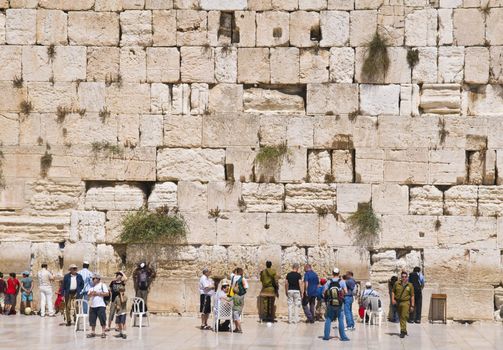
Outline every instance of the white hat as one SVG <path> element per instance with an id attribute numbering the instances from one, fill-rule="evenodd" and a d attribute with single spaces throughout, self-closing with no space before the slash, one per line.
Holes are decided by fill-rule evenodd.
<path id="1" fill-rule="evenodd" d="M 372 286 L 370 281 L 367 281 L 365 285 L 366 287 L 370 288 Z"/>
<path id="2" fill-rule="evenodd" d="M 339 268 L 335 267 L 333 270 L 334 275 L 335 274 L 339 274 L 340 272 Z"/>
<path id="3" fill-rule="evenodd" d="M 89 265 L 89 261 L 85 260 L 84 262 L 83 260 L 83 264 L 85 264 Z"/>

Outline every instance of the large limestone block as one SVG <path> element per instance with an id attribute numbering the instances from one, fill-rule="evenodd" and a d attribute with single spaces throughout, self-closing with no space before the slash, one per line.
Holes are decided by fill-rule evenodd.
<path id="1" fill-rule="evenodd" d="M 285 190 L 283 184 L 261 183 L 242 183 L 242 198 L 246 207 L 246 212 L 282 212 L 284 204 L 283 202 L 285 194 Z"/>
<path id="2" fill-rule="evenodd" d="M 35 44 L 36 40 L 36 29 L 37 11 L 34 9 L 9 9 L 6 11 L 5 30 L 5 40 L 7 44 L 17 44 L 24 45 Z"/>
<path id="3" fill-rule="evenodd" d="M 0 248 L 2 251 L 2 258 L 0 261 L 0 270 L 8 272 L 4 274 L 6 275 L 10 272 L 14 271 L 18 273 L 21 271 L 30 270 L 31 242 L 27 241 L 2 241 L 0 244 Z M 5 276 L 5 280 L 9 277 Z"/>
<path id="4" fill-rule="evenodd" d="M 372 206 L 375 212 L 381 214 L 408 214 L 409 208 L 409 193 L 408 186 L 403 186 L 396 184 L 384 184 L 380 185 L 372 185 Z"/>
<path id="5" fill-rule="evenodd" d="M 464 150 L 450 149 L 445 149 L 441 150 L 430 150 L 429 162 L 430 182 L 432 184 L 456 184 L 464 181 L 466 175 L 465 160 L 465 154 Z"/>
<path id="6" fill-rule="evenodd" d="M 498 83 L 503 83 L 503 46 L 494 46 L 490 48 L 490 69 L 489 71 L 491 82 Z M 0 70 L 1 72 L 1 67 Z"/>
<path id="7" fill-rule="evenodd" d="M 479 9 L 473 8 L 471 9 L 455 9 L 453 12 L 454 42 L 455 44 L 461 46 L 484 45 L 485 35 L 484 14 Z"/>
<path id="8" fill-rule="evenodd" d="M 348 12 L 342 11 L 322 11 L 320 14 L 322 40 L 320 42 L 320 46 L 323 47 L 345 46 L 348 44 L 350 36 L 350 16 Z"/>
<path id="9" fill-rule="evenodd" d="M 236 29 L 239 34 L 239 43 L 237 43 L 237 47 L 252 47 L 256 45 L 256 23 L 255 19 L 256 15 L 255 11 L 236 11 L 235 14 Z M 254 10 L 251 7 L 250 10 Z"/>
<path id="10" fill-rule="evenodd" d="M 46 45 L 55 44 L 66 44 L 68 39 L 67 26 L 67 19 L 68 15 L 64 12 L 59 10 L 39 10 L 37 13 L 37 31 L 36 36 L 38 44 Z"/>
<path id="11" fill-rule="evenodd" d="M 400 115 L 408 116 L 410 115 L 415 116 L 419 116 L 419 95 L 420 89 L 418 84 L 404 84 L 401 86 L 400 99 Z"/>
<path id="12" fill-rule="evenodd" d="M 190 116 L 168 115 L 164 117 L 164 138 L 163 145 L 170 147 L 200 147 L 202 143 L 202 116 Z"/>
<path id="13" fill-rule="evenodd" d="M 271 3 L 272 8 L 276 10 L 283 10 L 292 11 L 298 9 L 298 0 L 272 0 Z"/>
<path id="14" fill-rule="evenodd" d="M 315 30 L 320 27 L 320 18 L 318 14 L 319 13 L 302 11 L 297 11 L 290 14 L 290 45 L 298 47 L 311 47 L 315 45 L 316 41 L 311 38 L 311 34 L 312 30 Z"/>
<path id="15" fill-rule="evenodd" d="M 177 10 L 177 46 L 185 46 L 204 45 L 208 43 L 208 19 L 207 12 L 203 11 L 189 10 Z"/>
<path id="16" fill-rule="evenodd" d="M 59 106 L 64 106 L 68 108 L 71 108 L 77 105 L 77 97 L 76 84 L 63 82 L 54 84 L 42 82 L 34 82 L 28 84 L 28 89 L 31 102 L 32 102 L 34 111 L 47 112 L 55 112 Z"/>
<path id="17" fill-rule="evenodd" d="M 123 265 L 121 257 L 113 245 L 103 244 L 98 244 L 96 247 L 96 253 L 97 259 L 96 264 L 95 271 L 103 276 L 114 276 L 116 272 L 120 270 Z"/>
<path id="18" fill-rule="evenodd" d="M 136 147 L 139 143 L 139 127 L 140 119 L 138 115 L 122 115 L 117 118 L 117 141 L 121 144 L 128 147 Z"/>
<path id="19" fill-rule="evenodd" d="M 486 84 L 489 79 L 489 49 L 485 47 L 470 47 L 466 48 L 465 59 L 465 73 L 464 82 L 472 84 Z"/>
<path id="20" fill-rule="evenodd" d="M 118 14 L 111 12 L 70 12 L 68 16 L 68 35 L 70 44 L 77 45 L 115 46 L 118 45 L 120 32 L 119 23 L 119 18 Z"/>
<path id="21" fill-rule="evenodd" d="M 438 22 L 439 28 L 438 37 L 440 45 L 448 45 L 452 44 L 453 40 L 453 18 L 452 14 L 453 10 L 451 9 L 438 9 Z"/>
<path id="22" fill-rule="evenodd" d="M 478 210 L 480 215 L 485 216 L 493 216 L 500 217 L 503 213 L 503 186 L 480 186 L 478 189 Z"/>
<path id="23" fill-rule="evenodd" d="M 54 275 L 60 272 L 59 260 L 61 256 L 61 251 L 58 243 L 48 242 L 41 243 L 31 243 L 31 252 L 33 259 L 31 266 L 33 276 L 37 276 L 42 264 L 47 264 L 47 269 Z"/>
<path id="24" fill-rule="evenodd" d="M 332 155 L 332 174 L 334 178 L 335 182 L 353 182 L 353 169 L 354 171 L 353 150 L 333 150 Z"/>
<path id="25" fill-rule="evenodd" d="M 350 46 L 354 47 L 361 46 L 365 46 L 369 42 L 370 42 L 377 29 L 377 10 L 362 10 L 360 11 L 351 11 L 350 18 Z"/>
<path id="26" fill-rule="evenodd" d="M 221 149 L 200 149 L 165 148 L 158 151 L 157 158 L 157 180 L 212 181 L 225 180 L 224 162 L 225 160 L 225 150 Z"/>
<path id="27" fill-rule="evenodd" d="M 144 82 L 146 79 L 146 69 L 147 71 L 146 54 L 145 49 L 141 47 L 123 47 L 120 51 L 120 75 L 122 80 L 126 82 Z"/>
<path id="28" fill-rule="evenodd" d="M 345 224 L 340 220 L 339 220 L 338 215 L 327 214 L 329 215 L 319 217 L 319 239 L 320 249 L 330 249 L 335 255 L 338 249 L 334 247 L 348 246 L 353 245 L 352 238 L 345 230 Z M 334 258 L 329 264 L 332 265 L 331 269 L 333 269 L 335 260 Z"/>
<path id="29" fill-rule="evenodd" d="M 299 0 L 299 9 L 304 10 L 322 10 L 326 8 L 327 6 L 327 1 L 325 0 Z"/>
<path id="30" fill-rule="evenodd" d="M 247 0 L 201 0 L 200 5 L 203 10 L 242 10 L 246 9 L 247 5 Z"/>
<path id="31" fill-rule="evenodd" d="M 183 212 L 183 216 L 185 220 L 187 225 L 188 231 L 186 239 L 189 244 L 217 244 L 217 223 L 214 218 L 209 218 L 208 216 L 206 206 L 204 210 L 198 213 L 192 212 Z"/>
<path id="32" fill-rule="evenodd" d="M 399 105 L 400 85 L 376 85 L 362 84 L 360 88 L 360 108 L 363 114 L 369 115 L 392 114 L 399 114 Z"/>
<path id="33" fill-rule="evenodd" d="M 190 109 L 190 88 L 188 84 L 172 85 L 172 90 L 168 84 L 158 83 L 152 83 L 151 86 L 150 96 L 151 100 L 151 112 L 162 114 L 170 113 L 175 114 L 188 114 Z M 170 97 L 173 92 L 173 99 Z"/>
<path id="34" fill-rule="evenodd" d="M 384 182 L 397 182 L 409 184 L 423 184 L 428 183 L 428 148 L 410 148 L 403 150 L 385 150 L 384 175 Z"/>
<path id="35" fill-rule="evenodd" d="M 356 149 L 355 156 L 355 181 L 363 183 L 378 183 L 383 182 L 384 170 L 384 151 L 379 149 L 366 148 Z"/>
<path id="36" fill-rule="evenodd" d="M 213 49 L 207 49 L 204 47 L 181 47 L 181 79 L 185 82 L 203 82 L 212 83 L 214 80 L 214 58 Z"/>
<path id="37" fill-rule="evenodd" d="M 245 244 L 262 245 L 266 243 L 269 232 L 265 229 L 266 219 L 266 214 L 260 213 L 226 213 L 227 219 L 219 219 L 216 224 L 217 226 L 217 240 L 219 244 L 236 244 L 240 245 Z M 247 227 L 247 230 L 242 230 L 243 227 Z"/>
<path id="38" fill-rule="evenodd" d="M 358 84 L 307 84 L 307 114 L 348 114 L 358 110 Z"/>
<path id="39" fill-rule="evenodd" d="M 20 136 L 19 128 L 20 124 L 19 115 L 16 113 L 8 113 L 10 114 L 5 113 L 5 114 L 0 115 L 0 138 L 2 141 L 2 146 L 19 145 L 19 134 Z"/>
<path id="40" fill-rule="evenodd" d="M 173 8 L 173 1 L 171 0 L 146 0 L 145 3 L 145 9 L 155 9 L 153 10 L 160 9 L 169 9 Z"/>
<path id="41" fill-rule="evenodd" d="M 476 215 L 478 211 L 477 207 L 478 187 L 476 186 L 454 186 L 445 191 L 445 197 L 444 210 L 447 215 L 458 215 L 456 216 L 465 215 L 472 216 Z"/>
<path id="42" fill-rule="evenodd" d="M 311 148 L 313 147 L 313 133 L 314 123 L 312 117 L 306 116 L 301 116 L 297 117 L 293 116 L 287 118 L 288 122 L 287 127 L 287 131 L 286 136 L 288 145 L 293 147 L 297 146 Z"/>
<path id="43" fill-rule="evenodd" d="M 349 83 L 353 82 L 353 79 L 355 70 L 354 65 L 355 57 L 355 53 L 353 48 L 346 47 L 340 48 L 334 47 L 330 49 L 330 82 L 343 83 Z"/>
<path id="44" fill-rule="evenodd" d="M 318 214 L 284 213 L 272 213 L 268 215 L 268 220 L 269 228 L 266 232 L 266 242 L 270 244 L 293 245 L 317 245 L 319 241 L 318 236 Z"/>
<path id="45" fill-rule="evenodd" d="M 235 83 L 237 80 L 237 48 L 233 47 L 229 48 L 222 48 L 218 47 L 220 48 L 215 48 L 215 78 L 217 82 L 224 83 Z"/>
<path id="46" fill-rule="evenodd" d="M 309 182 L 315 182 L 319 183 L 328 182 L 325 180 L 330 179 L 331 171 L 331 156 L 329 152 L 325 150 L 314 150 L 308 152 L 308 172 Z"/>
<path id="47" fill-rule="evenodd" d="M 145 204 L 146 196 L 143 190 L 137 186 L 126 184 L 118 184 L 116 185 L 107 185 L 99 187 L 92 187 L 88 189 L 85 198 L 85 208 L 89 210 L 136 210 L 141 208 Z"/>
<path id="48" fill-rule="evenodd" d="M 209 182 L 208 185 L 207 195 L 208 201 L 208 210 L 212 210 L 217 209 L 224 211 L 231 211 L 236 212 L 240 210 L 238 201 L 241 197 L 241 183 L 238 181 L 220 181 L 218 182 Z"/>
<path id="49" fill-rule="evenodd" d="M 177 187 L 176 183 L 170 182 L 163 182 L 159 183 L 156 183 L 153 188 L 151 193 L 148 198 L 148 209 L 154 209 L 166 206 L 170 208 L 176 207 L 178 202 L 177 199 Z"/>
<path id="50" fill-rule="evenodd" d="M 84 242 L 77 242 L 75 243 L 66 243 L 64 247 L 63 253 L 63 257 L 64 265 L 62 270 L 66 274 L 70 265 L 74 264 L 78 266 L 82 266 L 82 261 L 88 261 L 92 270 L 96 268 L 97 261 L 96 252 L 96 246 L 94 243 Z"/>
<path id="51" fill-rule="evenodd" d="M 98 112 L 105 107 L 105 82 L 81 82 L 78 87 L 78 94 L 80 108 L 85 108 L 86 112 Z"/>
<path id="52" fill-rule="evenodd" d="M 154 46 L 175 46 L 176 44 L 176 10 L 160 10 L 158 11 L 154 10 L 152 16 L 152 25 L 153 33 L 152 38 Z"/>
<path id="53" fill-rule="evenodd" d="M 313 270 L 320 276 L 330 276 L 333 269 L 337 254 L 337 250 L 330 246 L 324 245 L 317 246 L 308 248 L 307 257 L 308 255 L 308 261 L 312 266 Z"/>
<path id="54" fill-rule="evenodd" d="M 460 84 L 424 84 L 421 89 L 420 102 L 420 107 L 424 113 L 445 114 L 460 114 L 461 102 Z"/>
<path id="55" fill-rule="evenodd" d="M 316 213 L 319 208 L 333 208 L 336 204 L 336 184 L 287 184 L 285 187 L 285 212 L 307 212 Z"/>
<path id="56" fill-rule="evenodd" d="M 360 148 L 377 147 L 377 117 L 358 116 L 355 120 L 348 116 L 328 116 L 314 116 L 314 131 L 313 140 L 315 148 L 344 149 L 348 150 L 356 148 Z"/>
<path id="57" fill-rule="evenodd" d="M 203 184 L 199 182 L 179 181 L 177 185 L 177 193 L 178 207 L 180 211 L 187 212 L 207 212 L 207 184 Z"/>
<path id="58" fill-rule="evenodd" d="M 494 249 L 497 245 L 497 235 L 496 218 L 465 216 L 445 216 L 440 218 L 441 224 L 438 230 L 438 240 L 440 246 L 451 247 L 459 246 L 465 249 Z"/>
<path id="59" fill-rule="evenodd" d="M 232 178 L 237 181 L 238 180 L 241 182 L 249 182 L 253 181 L 254 177 L 253 170 L 254 166 L 254 162 L 256 155 L 256 151 L 249 147 L 244 147 L 238 146 L 236 147 L 232 146 L 230 147 L 226 147 L 226 158 L 225 158 L 227 170 L 227 178 Z"/>
<path id="60" fill-rule="evenodd" d="M 482 85 L 473 91 L 469 90 L 465 90 L 463 93 L 463 101 L 466 108 L 466 114 L 471 116 L 484 115 L 489 115 L 500 116 L 500 112 L 503 107 L 503 100 L 501 96 L 503 89 L 500 85 Z M 499 129 L 499 124 L 495 123 L 495 128 L 487 130 L 490 135 L 488 138 L 492 140 L 489 145 L 489 147 L 494 147 L 490 144 L 494 141 L 498 145 L 497 139 L 491 137 L 494 132 Z"/>
<path id="61" fill-rule="evenodd" d="M 287 143 L 287 134 L 288 116 L 282 115 L 261 115 L 260 118 L 259 141 L 261 146 L 276 146 L 279 144 L 283 144 Z"/>
<path id="62" fill-rule="evenodd" d="M 259 120 L 257 115 L 242 114 L 238 115 L 232 114 L 222 114 L 206 116 L 203 119 L 203 130 L 202 137 L 203 147 L 246 146 L 256 146 L 258 142 Z"/>
<path id="63" fill-rule="evenodd" d="M 3 111 L 19 113 L 19 107 L 22 102 L 27 100 L 27 92 L 26 88 L 18 89 L 14 88 L 11 82 L 5 81 L 0 81 L 0 87 L 4 93 L 0 97 L 0 111 L 5 112 Z"/>
<path id="64" fill-rule="evenodd" d="M 465 51 L 463 47 L 452 47 L 449 46 L 445 47 L 440 47 L 438 54 L 438 83 L 461 83 L 463 80 L 463 67 L 465 63 Z"/>
<path id="65" fill-rule="evenodd" d="M 407 62 L 407 49 L 400 47 L 389 47 L 387 50 L 390 62 L 389 67 L 385 75 L 381 77 L 370 79 L 362 74 L 362 66 L 364 65 L 364 61 L 368 54 L 368 48 L 364 47 L 365 48 L 357 48 L 356 51 L 355 77 L 358 82 L 379 83 L 411 83 L 411 74 L 409 66 Z"/>
<path id="66" fill-rule="evenodd" d="M 238 51 L 238 82 L 243 83 L 269 83 L 270 79 L 270 57 L 268 48 L 240 48 Z"/>
<path id="67" fill-rule="evenodd" d="M 106 228 L 105 237 L 105 243 L 116 243 L 120 242 L 120 236 L 123 229 L 123 221 L 126 216 L 132 212 L 129 211 L 106 211 L 106 217 L 105 230 Z"/>
<path id="68" fill-rule="evenodd" d="M 304 114 L 305 109 L 303 97 L 295 94 L 296 90 L 287 88 L 282 90 L 276 89 L 249 88 L 244 90 L 243 97 L 243 107 L 245 112 L 254 113 L 272 112 L 276 113 L 299 114 Z"/>
<path id="69" fill-rule="evenodd" d="M 410 194 L 409 213 L 416 215 L 443 215 L 443 193 L 438 188 L 434 186 L 427 185 L 420 187 L 410 187 Z"/>
<path id="70" fill-rule="evenodd" d="M 269 47 L 274 46 L 282 46 L 287 45 L 290 37 L 289 30 L 289 19 L 290 17 L 288 12 L 276 11 L 268 11 L 266 12 L 261 12 L 256 15 L 257 30 L 256 45 Z"/>
<path id="71" fill-rule="evenodd" d="M 113 113 L 141 113 L 150 111 L 150 84 L 124 83 L 120 86 L 112 85 L 106 89 L 106 104 L 108 109 Z"/>
<path id="72" fill-rule="evenodd" d="M 43 179 L 27 182 L 25 186 L 25 195 L 26 201 L 34 211 L 55 211 L 72 209 L 76 207 L 79 203 L 81 195 L 84 193 L 85 189 L 84 183 L 79 181 L 71 182 L 55 182 Z"/>
<path id="73" fill-rule="evenodd" d="M 243 85 L 239 84 L 217 84 L 209 90 L 209 108 L 210 112 L 239 112 L 243 110 Z"/>
<path id="74" fill-rule="evenodd" d="M 271 83 L 276 84 L 288 84 L 297 83 L 299 80 L 299 68 L 300 52 L 298 48 L 292 47 L 279 47 L 271 49 L 270 54 Z"/>
<path id="75" fill-rule="evenodd" d="M 437 65 L 438 58 L 437 57 L 437 47 L 421 47 L 417 49 L 419 53 L 419 61 L 412 71 L 412 82 L 417 83 L 436 83 L 438 78 Z"/>
<path id="76" fill-rule="evenodd" d="M 146 46 L 152 44 L 152 11 L 140 11 L 132 10 L 130 11 L 125 11 L 120 13 L 121 39 L 120 44 L 123 46 Z"/>
<path id="77" fill-rule="evenodd" d="M 11 8 L 35 8 L 38 6 L 39 2 L 39 0 L 10 0 L 9 4 Z M 8 1 L 3 1 L 4 4 L 5 2 L 5 6 L 3 7 L 8 7 L 7 4 Z"/>
<path id="78" fill-rule="evenodd" d="M 447 317 L 456 320 L 476 319 L 479 320 L 494 320 L 494 289 L 491 285 L 483 289 L 478 283 L 472 287 L 468 287 L 460 289 L 455 286 L 442 288 L 441 287 L 440 291 L 449 295 L 449 302 L 447 308 Z M 463 310 L 455 306 L 461 304 L 464 305 Z"/>
<path id="79" fill-rule="evenodd" d="M 437 10 L 433 9 L 419 9 L 408 14 L 405 18 L 405 44 L 408 46 L 435 46 L 437 43 Z"/>
<path id="80" fill-rule="evenodd" d="M 381 221 L 381 232 L 379 244 L 380 247 L 395 248 L 413 247 L 416 248 L 435 247 L 438 245 L 437 230 L 435 229 L 436 217 L 432 216 L 397 215 L 383 215 Z"/>
<path id="81" fill-rule="evenodd" d="M 177 82 L 180 77 L 180 54 L 177 48 L 147 48 L 147 78 L 149 82 Z"/>
<path id="82" fill-rule="evenodd" d="M 4 46 L 0 46 L 0 61 L 3 63 L 0 66 L 0 80 L 13 80 L 16 76 L 21 77 L 22 51 L 22 46 Z"/>
<path id="83" fill-rule="evenodd" d="M 5 215 L 0 218 L 0 240 L 9 240 L 24 241 L 24 240 L 45 242 L 46 241 L 63 241 L 69 237 L 69 229 L 70 219 L 69 215 L 53 216 L 39 216 L 17 215 Z"/>
<path id="84" fill-rule="evenodd" d="M 106 220 L 104 212 L 94 211 L 71 211 L 71 218 L 70 235 L 69 240 L 72 242 L 88 242 L 92 243 L 103 242 L 105 241 L 105 222 Z"/>
<path id="85" fill-rule="evenodd" d="M 58 9 L 70 11 L 75 10 L 91 10 L 94 4 L 94 0 L 39 0 L 39 6 L 43 8 L 50 9 Z"/>
<path id="86" fill-rule="evenodd" d="M 491 8 L 489 14 L 486 18 L 486 37 L 490 45 L 503 45 L 503 40 L 501 37 L 501 33 L 503 30 L 503 8 Z"/>
<path id="87" fill-rule="evenodd" d="M 328 82 L 329 78 L 329 60 L 330 54 L 328 50 L 310 49 L 303 49 L 300 51 L 299 78 L 301 83 L 324 83 Z"/>
<path id="88" fill-rule="evenodd" d="M 105 81 L 106 79 L 115 78 L 119 75 L 120 53 L 119 48 L 111 47 L 88 47 L 87 52 L 87 77 L 88 81 Z"/>
<path id="89" fill-rule="evenodd" d="M 56 55 L 53 61 L 53 78 L 57 81 L 67 81 L 86 80 L 86 70 L 87 58 L 86 47 L 76 46 L 58 46 L 56 49 Z"/>
<path id="90" fill-rule="evenodd" d="M 359 276 L 363 279 L 369 279 L 369 268 L 370 254 L 365 250 L 364 252 L 361 248 L 352 246 L 344 246 L 342 247 L 338 247 L 336 253 L 335 267 L 339 267 L 341 269 L 348 270 L 353 272 L 355 276 Z"/>
<path id="91" fill-rule="evenodd" d="M 357 211 L 359 203 L 369 203 L 371 199 L 371 184 L 337 184 L 337 213 L 352 213 Z"/>
<path id="92" fill-rule="evenodd" d="M 260 182 L 276 182 L 276 181 L 284 183 L 299 183 L 305 181 L 307 174 L 307 148 L 298 146 L 296 147 L 288 147 L 286 154 L 278 159 L 262 164 L 256 162 L 255 167 L 255 178 Z"/>
<path id="93" fill-rule="evenodd" d="M 163 115 L 144 115 L 139 117 L 139 142 L 142 147 L 154 146 L 154 147 L 163 145 Z"/>
<path id="94" fill-rule="evenodd" d="M 28 82 L 31 81 L 49 81 L 53 75 L 52 66 L 52 62 L 49 58 L 47 52 L 47 48 L 38 46 L 24 46 L 22 49 L 22 61 L 18 62 L 23 65 L 23 80 Z"/>

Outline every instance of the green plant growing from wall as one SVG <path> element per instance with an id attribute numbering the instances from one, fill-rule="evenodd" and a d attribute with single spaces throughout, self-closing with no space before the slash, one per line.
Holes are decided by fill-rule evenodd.
<path id="1" fill-rule="evenodd" d="M 368 203 L 359 203 L 357 211 L 351 215 L 347 220 L 348 228 L 353 235 L 354 243 L 362 248 L 371 247 L 373 246 L 378 237 L 378 233 L 380 230 L 381 225 L 380 218 L 375 213 L 370 202 Z"/>
<path id="2" fill-rule="evenodd" d="M 15 76 L 13 80 L 13 87 L 18 89 L 23 87 L 23 85 L 24 81 L 22 77 Z"/>
<path id="3" fill-rule="evenodd" d="M 99 112 L 99 117 L 102 123 L 105 123 L 108 118 L 109 118 L 111 114 L 109 110 L 105 107 L 103 107 Z"/>
<path id="4" fill-rule="evenodd" d="M 40 162 L 40 173 L 43 178 L 47 177 L 49 169 L 51 168 L 53 160 L 53 156 L 49 152 L 50 147 L 47 147 L 47 148 L 43 156 L 41 157 Z"/>
<path id="5" fill-rule="evenodd" d="M 285 157 L 288 157 L 289 151 L 286 143 L 281 143 L 280 145 L 272 146 L 265 146 L 260 148 L 255 158 L 255 161 L 259 166 L 270 170 L 275 168 Z"/>
<path id="6" fill-rule="evenodd" d="M 91 145 L 92 149 L 91 150 L 94 155 L 94 158 L 97 159 L 99 154 L 101 154 L 106 157 L 110 158 L 115 157 L 119 157 L 123 156 L 124 152 L 124 151 L 120 146 L 112 144 L 108 142 L 103 141 L 101 142 L 93 142 Z"/>
<path id="7" fill-rule="evenodd" d="M 19 107 L 21 114 L 22 114 L 27 117 L 31 112 L 33 110 L 33 106 L 31 102 L 26 100 L 22 100 L 19 106 Z"/>
<path id="8" fill-rule="evenodd" d="M 152 212 L 144 207 L 138 211 L 127 214 L 122 221 L 122 230 L 119 238 L 121 243 L 157 243 L 172 244 L 183 241 L 187 234 L 187 226 L 184 217 L 175 210 L 171 211 L 166 207 L 161 207 Z"/>
<path id="9" fill-rule="evenodd" d="M 367 50 L 365 56 L 364 62 L 362 68 L 362 74 L 364 78 L 370 81 L 374 81 L 381 79 L 385 77 L 390 65 L 390 60 L 387 47 L 388 45 L 386 39 L 384 38 L 376 31 L 371 41 L 367 45 Z"/>
<path id="10" fill-rule="evenodd" d="M 56 51 L 55 46 L 56 45 L 52 44 L 47 47 L 47 54 L 50 61 L 51 61 L 55 58 L 56 54 Z"/>
<path id="11" fill-rule="evenodd" d="M 411 49 L 409 48 L 407 52 L 407 56 L 406 56 L 409 67 L 412 69 L 419 63 L 419 51 L 416 49 Z"/>
<path id="12" fill-rule="evenodd" d="M 445 142 L 446 137 L 449 135 L 449 132 L 446 128 L 445 120 L 442 118 L 440 118 L 438 122 L 439 132 L 438 130 L 439 136 L 439 140 L 441 145 L 443 145 Z"/>
<path id="13" fill-rule="evenodd" d="M 66 107 L 60 106 L 58 106 L 57 109 L 56 113 L 57 119 L 57 123 L 61 124 L 62 123 L 63 123 L 67 115 L 71 113 L 71 109 Z"/>

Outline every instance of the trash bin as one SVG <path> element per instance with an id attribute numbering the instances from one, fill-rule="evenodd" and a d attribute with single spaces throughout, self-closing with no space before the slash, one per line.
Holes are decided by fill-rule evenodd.
<path id="1" fill-rule="evenodd" d="M 431 298 L 430 309 L 430 321 L 431 323 L 440 321 L 445 324 L 447 320 L 447 294 L 432 294 Z"/>

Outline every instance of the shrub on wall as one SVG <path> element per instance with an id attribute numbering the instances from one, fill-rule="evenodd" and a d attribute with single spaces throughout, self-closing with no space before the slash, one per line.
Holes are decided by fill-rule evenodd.
<path id="1" fill-rule="evenodd" d="M 127 214 L 122 221 L 123 228 L 120 235 L 120 241 L 123 243 L 165 243 L 170 244 L 178 242 L 186 237 L 187 231 L 186 223 L 182 215 L 176 211 L 170 212 L 167 207 L 163 207 L 159 208 L 154 211 L 150 211 L 144 207 L 138 211 Z"/>
<path id="2" fill-rule="evenodd" d="M 376 31 L 371 41 L 367 45 L 367 50 L 362 69 L 362 74 L 364 78 L 370 81 L 375 81 L 379 79 L 383 79 L 385 77 L 390 65 L 390 60 L 387 47 L 388 45 L 386 39 L 384 38 Z"/>
<path id="3" fill-rule="evenodd" d="M 381 225 L 379 217 L 375 213 L 372 207 L 371 203 L 359 203 L 357 211 L 350 216 L 347 220 L 348 227 L 353 236 L 355 244 L 361 247 L 372 247 L 378 237 L 378 233 L 380 230 Z"/>

